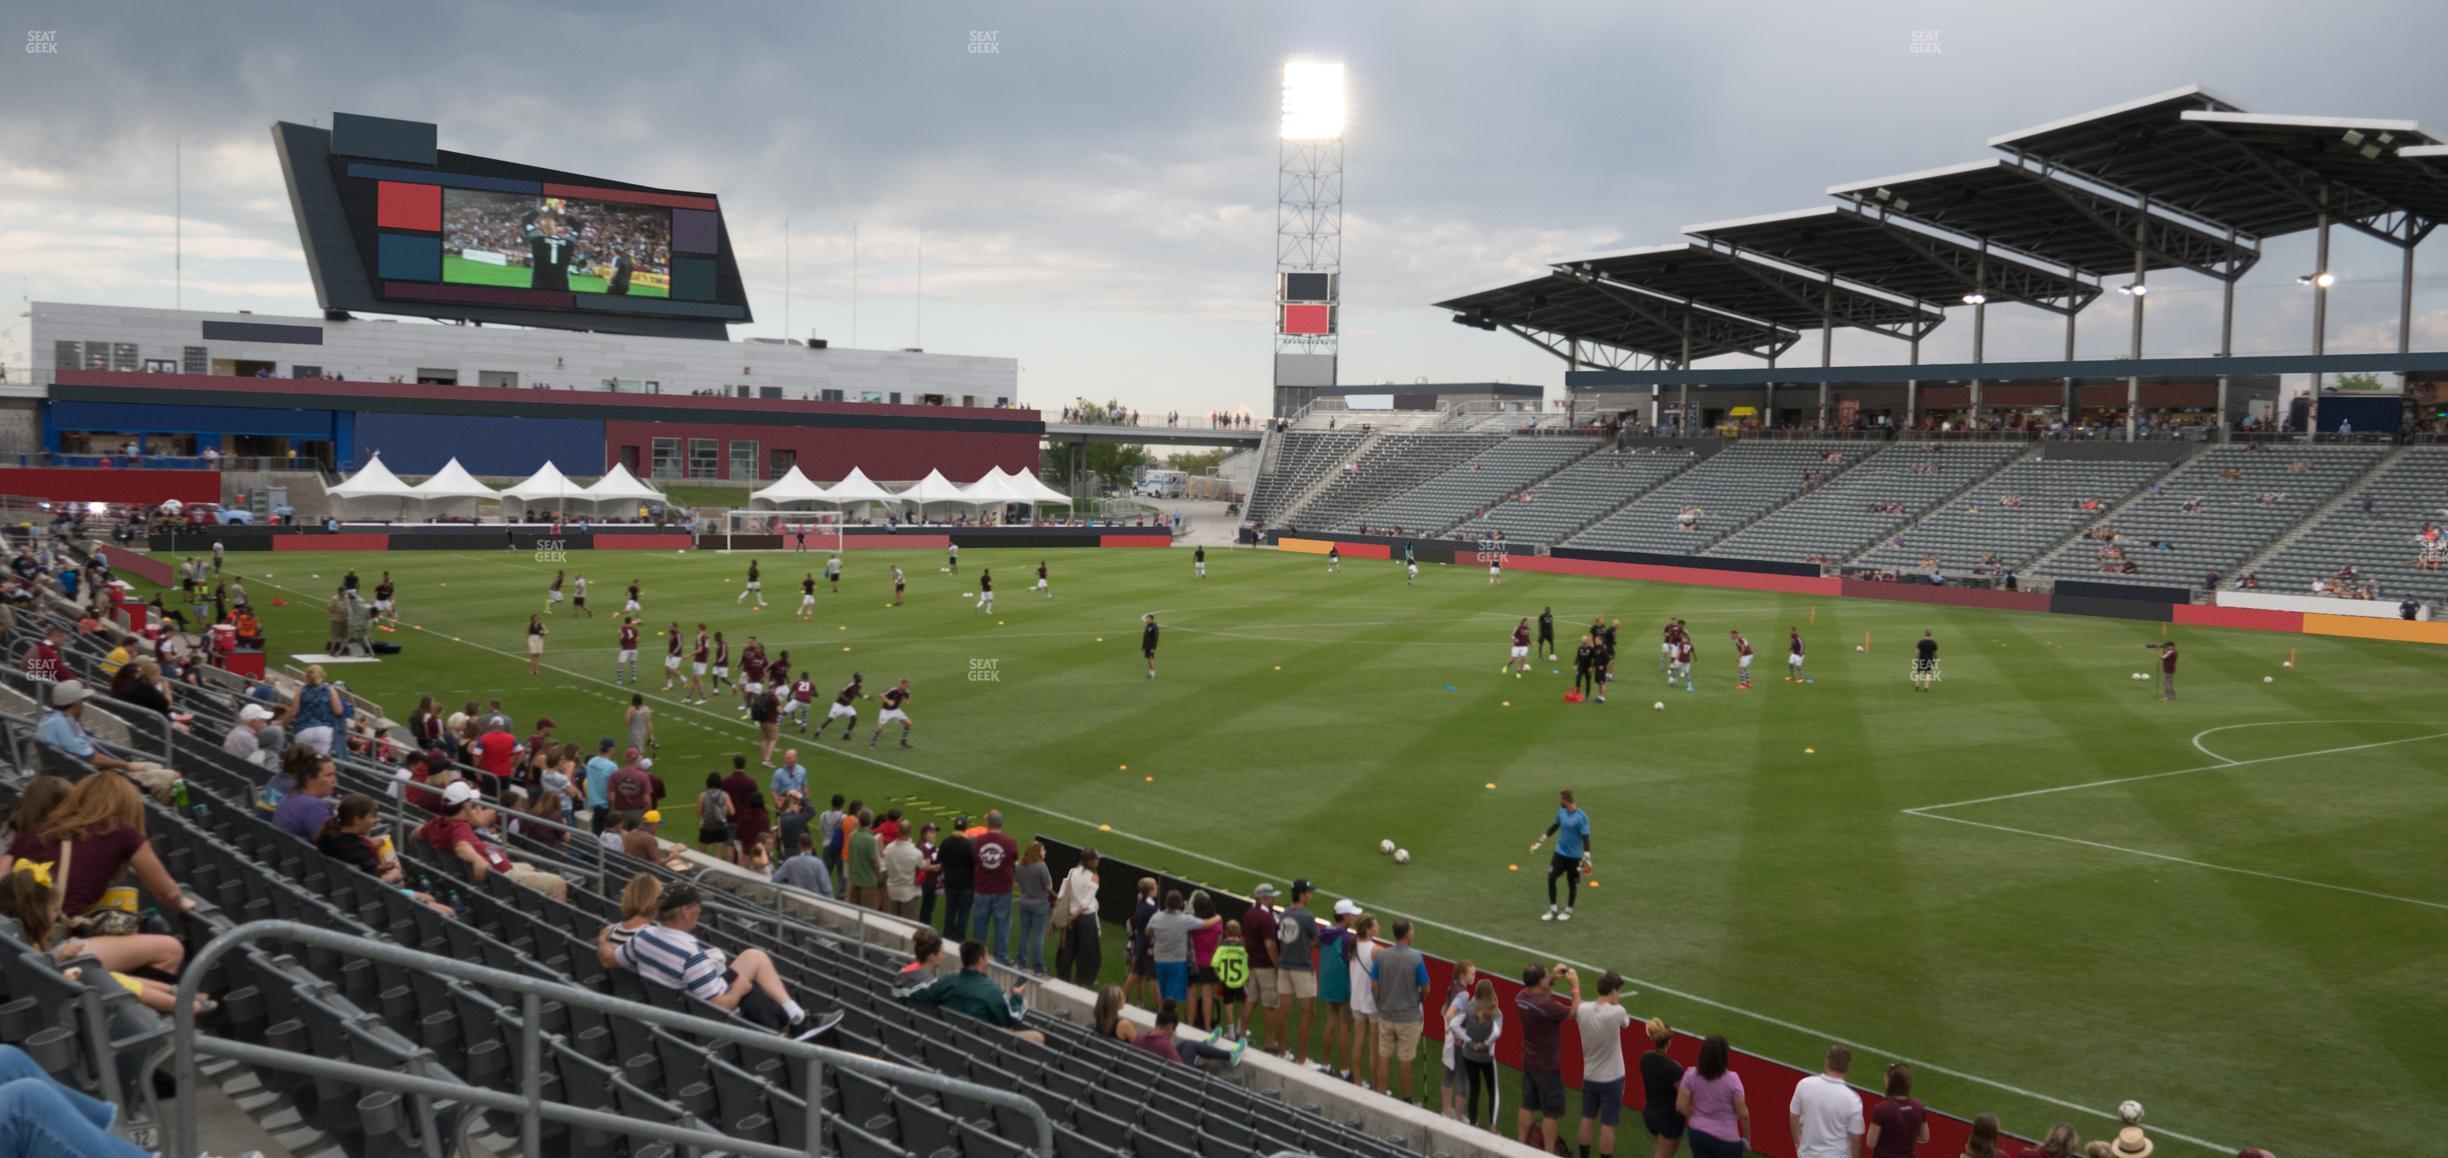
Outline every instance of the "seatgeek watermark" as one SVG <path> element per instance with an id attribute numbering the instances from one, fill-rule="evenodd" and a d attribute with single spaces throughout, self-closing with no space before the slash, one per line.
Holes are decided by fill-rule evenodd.
<path id="1" fill-rule="evenodd" d="M 567 562 L 568 554 L 565 539 L 541 539 L 537 541 L 533 560 L 538 563 L 562 564 Z"/>
<path id="2" fill-rule="evenodd" d="M 968 679 L 972 682 L 999 682 L 1000 672 L 1000 659 L 973 658 L 969 663 Z"/>
<path id="3" fill-rule="evenodd" d="M 999 30 L 972 30 L 968 33 L 967 52 L 972 55 L 999 54 L 1001 44 Z"/>
<path id="4" fill-rule="evenodd" d="M 1909 53 L 1934 55 L 1942 53 L 1941 30 L 1914 30 L 1910 32 Z"/>
<path id="5" fill-rule="evenodd" d="M 57 55 L 59 50 L 58 32 L 54 30 L 28 30 L 26 34 L 25 51 L 29 54 L 38 54 Z"/>

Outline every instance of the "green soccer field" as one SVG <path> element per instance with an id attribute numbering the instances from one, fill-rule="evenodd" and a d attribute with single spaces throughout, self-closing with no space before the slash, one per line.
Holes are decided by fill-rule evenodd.
<path id="1" fill-rule="evenodd" d="M 277 658 L 322 647 L 324 599 L 352 564 L 369 590 L 385 566 L 400 583 L 402 657 L 332 671 L 403 718 L 424 692 L 448 704 L 499 696 L 521 723 L 550 714 L 564 739 L 616 736 L 629 689 L 610 683 L 622 587 L 642 579 L 647 622 L 757 634 L 832 692 L 857 668 L 871 693 L 911 677 L 915 748 L 867 751 L 870 702 L 856 743 L 798 738 L 814 792 L 1007 810 L 1016 833 L 1053 833 L 1234 890 L 1306 875 L 1325 893 L 1419 920 L 1422 948 L 1515 975 L 1527 961 L 1560 959 L 1628 976 L 1633 1010 L 1807 1067 L 1832 1040 L 1853 1045 L 1862 1081 L 1899 1056 L 1916 1063 L 1916 1093 L 1951 1114 L 1993 1111 L 2026 1136 L 2061 1120 L 2098 1137 L 2120 1099 L 2141 1099 L 2165 1153 L 2399 1153 L 2448 1114 L 2448 1007 L 2438 989 L 2448 958 L 2448 723 L 2448 654 L 2418 645 L 2183 628 L 2179 701 L 2158 698 L 2155 624 L 1517 574 L 1493 590 L 1477 569 L 1431 566 L 1408 588 L 1396 564 L 1213 550 L 1206 582 L 1192 582 L 1187 551 L 969 551 L 952 577 L 934 552 L 858 552 L 812 622 L 793 622 L 800 576 L 823 556 L 763 555 L 767 610 L 738 605 L 746 555 L 580 552 L 567 565 L 592 581 L 593 621 L 554 615 L 543 675 L 527 677 L 521 634 L 556 566 L 513 554 L 229 555 L 265 611 Z M 1499 674 L 1514 622 L 1548 604 L 1565 635 L 1601 612 L 1625 624 L 1613 704 L 1566 706 L 1570 656 L 1522 678 Z M 1544 924 L 1543 872 L 1529 851 L 1566 785 L 1592 814 L 1597 873 L 1570 924 Z M 689 707 L 657 695 L 664 779 L 684 798 L 751 739 L 735 709 Z M 1667 689 L 1655 669 L 1657 624 L 1683 616 L 1699 645 L 1697 690 Z M 1928 695 L 1907 686 L 1909 643 L 1927 628 L 1943 644 L 1944 681 Z M 1804 628 L 1812 685 L 1782 680 L 1786 626 Z M 1158 680 L 1145 678 L 1136 641 L 1143 611 L 1164 625 Z M 1758 647 L 1756 689 L 1736 692 L 1729 627 Z M 979 567 L 998 577 L 995 614 L 972 610 Z M 908 605 L 889 608 L 889 563 L 910 572 Z M 660 689 L 661 641 L 647 635 L 645 691 Z M 1051 563 L 1055 599 L 1030 593 L 1040 557 Z M 1410 850 L 1406 867 L 1377 853 L 1383 837 Z"/>
<path id="2" fill-rule="evenodd" d="M 462 284 L 530 289 L 531 273 L 529 267 L 521 265 L 504 266 L 470 260 L 455 254 L 444 254 L 443 259 L 443 281 L 448 284 Z M 606 293 L 608 284 L 607 279 L 591 274 L 573 274 L 569 280 L 570 291 L 581 293 Z M 633 277 L 627 296 L 645 298 L 669 298 L 667 288 L 647 285 Z"/>

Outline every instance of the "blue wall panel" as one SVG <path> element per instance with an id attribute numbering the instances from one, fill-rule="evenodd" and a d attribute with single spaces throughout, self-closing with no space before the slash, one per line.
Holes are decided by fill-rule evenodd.
<path id="1" fill-rule="evenodd" d="M 282 435 L 324 440 L 332 437 L 334 412 L 317 408 L 301 410 L 168 404 L 129 404 L 52 401 L 46 405 L 45 418 L 48 430 L 128 432 L 178 432 Z"/>
<path id="2" fill-rule="evenodd" d="M 358 462 L 379 452 L 388 467 L 400 474 L 431 474 L 455 456 L 473 474 L 525 477 L 550 460 L 570 476 L 600 475 L 604 462 L 604 424 L 598 420 L 478 417 L 367 412 L 354 414 L 351 451 Z"/>

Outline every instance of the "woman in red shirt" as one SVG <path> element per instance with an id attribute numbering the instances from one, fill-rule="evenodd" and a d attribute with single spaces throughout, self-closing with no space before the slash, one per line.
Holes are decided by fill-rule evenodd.
<path id="1" fill-rule="evenodd" d="M 1926 1112 L 1922 1102 L 1910 1096 L 1911 1078 L 1908 1067 L 1901 1063 L 1893 1063 L 1887 1069 L 1884 1099 L 1873 1108 L 1866 1127 L 1865 1142 L 1871 1158 L 1913 1158 L 1916 1144 L 1927 1142 L 1929 1136 Z"/>
<path id="2" fill-rule="evenodd" d="M 134 784 L 121 775 L 95 774 L 77 783 L 37 830 L 19 833 L 7 852 L 15 861 L 49 864 L 53 874 L 65 874 L 55 887 L 66 933 L 91 937 L 93 911 L 129 869 L 164 908 L 176 914 L 192 911 L 196 904 L 169 875 L 145 836 L 143 802 Z M 91 939 L 113 942 L 104 964 L 118 970 L 116 959 L 134 969 L 150 965 L 174 972 L 183 960 L 183 949 L 174 937 L 134 936 Z"/>

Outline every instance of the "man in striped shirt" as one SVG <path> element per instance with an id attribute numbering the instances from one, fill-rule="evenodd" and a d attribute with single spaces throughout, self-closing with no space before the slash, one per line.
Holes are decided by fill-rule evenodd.
<path id="1" fill-rule="evenodd" d="M 702 914 L 702 896 L 694 886 L 682 884 L 665 889 L 659 904 L 656 923 L 639 928 L 616 952 L 616 961 L 650 983 L 681 992 L 722 1009 L 740 1011 L 748 1020 L 775 1030 L 801 1026 L 809 1020 L 806 1011 L 792 999 L 770 958 L 761 949 L 747 948 L 733 958 L 728 969 L 714 959 L 693 934 Z M 834 1018 L 800 1033 L 801 1040 L 820 1034 Z"/>

